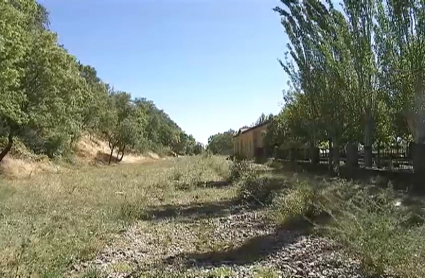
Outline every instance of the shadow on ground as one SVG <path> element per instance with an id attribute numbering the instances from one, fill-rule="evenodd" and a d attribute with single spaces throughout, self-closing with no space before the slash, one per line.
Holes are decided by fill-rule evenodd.
<path id="1" fill-rule="evenodd" d="M 249 206 L 243 205 L 237 198 L 228 200 L 216 202 L 196 203 L 192 203 L 185 205 L 169 205 L 157 206 L 146 209 L 141 216 L 141 220 L 149 221 L 150 220 L 163 220 L 172 218 L 176 218 L 180 220 L 195 220 L 225 216 L 239 212 L 243 210 L 248 211 L 256 210 L 262 208 L 259 206 Z"/>
<path id="2" fill-rule="evenodd" d="M 201 188 L 223 188 L 227 187 L 231 185 L 231 183 L 227 181 L 201 181 L 194 184 L 188 183 L 179 183 L 178 185 L 178 189 L 182 190 L 186 190 L 190 189 L 194 187 Z"/>
<path id="3" fill-rule="evenodd" d="M 110 154 L 99 151 L 98 150 L 95 160 L 98 163 L 105 164 L 109 164 Z M 111 161 L 111 163 L 117 163 L 120 161 L 115 157 L 117 156 L 112 156 Z"/>
<path id="4" fill-rule="evenodd" d="M 314 224 L 303 217 L 289 219 L 275 228 L 273 232 L 248 238 L 239 246 L 233 248 L 203 253 L 193 252 L 195 253 L 184 253 L 166 258 L 163 262 L 165 265 L 178 264 L 187 267 L 235 265 L 248 265 L 261 260 L 276 253 L 287 246 L 297 242 L 301 236 L 311 235 L 314 231 L 314 225 L 325 225 L 331 221 L 331 217 L 325 213 L 314 218 Z"/>
<path id="5" fill-rule="evenodd" d="M 198 187 L 213 188 L 221 188 L 226 187 L 231 185 L 231 183 L 227 181 L 208 181 L 206 182 L 199 182 L 195 185 Z"/>
<path id="6" fill-rule="evenodd" d="M 176 263 L 185 265 L 186 267 L 197 266 L 212 266 L 235 265 L 247 265 L 251 264 L 277 252 L 283 248 L 298 241 L 299 236 L 308 234 L 311 230 L 309 229 L 285 229 L 281 227 L 268 234 L 253 237 L 248 239 L 241 245 L 237 247 L 229 249 L 202 253 L 183 253 L 176 256 L 168 257 L 162 262 L 167 265 L 174 264 Z"/>

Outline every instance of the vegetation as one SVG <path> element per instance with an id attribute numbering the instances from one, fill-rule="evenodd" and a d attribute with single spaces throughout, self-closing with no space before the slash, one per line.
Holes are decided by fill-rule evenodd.
<path id="1" fill-rule="evenodd" d="M 116 234 L 125 229 L 131 224 L 147 215 L 145 211 L 148 207 L 174 203 L 185 204 L 214 200 L 233 196 L 233 189 L 218 190 L 208 186 L 207 182 L 221 181 L 226 173 L 221 171 L 226 169 L 226 162 L 223 158 L 198 156 L 191 158 L 184 158 L 176 161 L 168 160 L 149 162 L 142 164 L 126 164 L 111 168 L 93 166 L 75 171 L 56 174 L 40 174 L 25 180 L 0 180 L 0 277 L 61 277 L 66 268 L 79 261 L 92 259 L 98 250 Z M 92 270 L 87 277 L 95 277 L 96 272 Z M 186 189 L 182 188 L 183 183 L 188 185 Z"/>
<path id="2" fill-rule="evenodd" d="M 290 79 L 290 89 L 284 93 L 285 105 L 280 114 L 274 118 L 267 140 L 270 148 L 292 148 L 307 144 L 313 147 L 317 147 L 324 142 L 330 142 L 329 147 L 335 149 L 333 160 L 339 166 L 339 149 L 350 144 L 356 146 L 363 145 L 365 153 L 365 166 L 372 166 L 372 149 L 378 149 L 386 146 L 406 144 L 413 139 L 417 145 L 425 143 L 422 135 L 425 129 L 422 124 L 425 68 L 425 17 L 423 1 L 418 1 L 343 0 L 341 9 L 334 7 L 333 1 L 290 1 L 282 0 L 282 5 L 274 9 L 280 16 L 289 41 L 286 59 L 280 62 Z M 418 164 L 414 163 L 417 171 Z"/>
<path id="3" fill-rule="evenodd" d="M 132 99 L 130 93 L 118 91 L 102 81 L 93 67 L 81 63 L 62 46 L 58 44 L 57 35 L 49 29 L 48 13 L 45 8 L 34 0 L 1 1 L 0 8 L 2 12 L 0 36 L 2 43 L 0 54 L 0 111 L 0 161 L 8 154 L 16 142 L 20 141 L 31 151 L 36 154 L 45 154 L 50 157 L 67 155 L 72 153 L 76 142 L 84 131 L 104 137 L 109 142 L 112 157 L 114 151 L 122 158 L 127 150 L 142 152 L 149 150 L 166 153 L 168 149 L 180 154 L 200 154 L 204 147 L 190 135 L 188 135 L 161 110 L 156 107 L 154 103 L 145 99 Z"/>
<path id="4" fill-rule="evenodd" d="M 236 133 L 235 131 L 230 129 L 230 130 L 222 133 L 218 133 L 209 137 L 208 141 L 207 150 L 213 153 L 213 154 L 224 155 L 232 155 L 233 153 L 233 138 Z"/>
<path id="5" fill-rule="evenodd" d="M 251 164 L 245 161 L 230 162 L 221 157 L 204 155 L 194 157 L 148 162 L 144 164 L 126 164 L 111 168 L 94 166 L 76 171 L 69 171 L 56 174 L 40 174 L 28 179 L 0 181 L 0 275 L 7 277 L 23 276 L 46 277 L 59 277 L 81 262 L 94 259 L 98 251 L 114 238 L 125 248 L 129 244 L 114 236 L 130 227 L 139 227 L 140 231 L 151 230 L 154 235 L 160 235 L 155 242 L 147 237 L 148 245 L 155 249 L 168 250 L 174 236 L 182 236 L 180 231 L 191 231 L 180 240 L 189 241 L 187 248 L 194 248 L 200 254 L 211 252 L 225 257 L 231 256 L 231 243 L 218 240 L 212 236 L 216 231 L 212 223 L 226 223 L 231 206 L 243 206 L 256 211 L 253 215 L 268 214 L 268 218 L 287 230 L 295 224 L 303 224 L 294 227 L 306 227 L 318 234 L 334 239 L 351 255 L 360 259 L 363 270 L 373 275 L 391 274 L 400 277 L 424 277 L 425 271 L 422 259 L 425 254 L 423 200 L 413 200 L 399 192 L 333 179 L 314 178 L 305 174 L 294 175 L 284 170 L 277 172 L 267 166 Z M 135 269 L 130 261 L 111 264 L 108 270 L 117 272 Z M 153 267 L 154 274 L 148 277 L 186 277 L 182 275 L 168 276 L 166 269 Z M 259 277 L 276 277 L 273 269 L 263 268 L 256 271 Z M 104 277 L 98 269 L 88 268 L 83 277 Z M 216 275 L 230 273 L 229 267 L 210 270 Z M 243 238 L 249 242 L 258 242 L 256 238 Z M 155 225 L 156 218 L 164 219 Z M 225 218 L 216 220 L 214 215 Z M 224 180 L 233 180 L 231 185 Z M 222 229 L 230 229 L 227 224 Z"/>
<path id="6" fill-rule="evenodd" d="M 362 269 L 371 276 L 389 275 L 397 277 L 423 277 L 425 273 L 425 268 L 421 258 L 425 253 L 425 215 L 422 208 L 424 204 L 422 199 L 413 200 L 399 192 L 394 191 L 390 188 L 382 189 L 371 185 L 357 184 L 343 180 L 317 179 L 307 175 L 294 175 L 289 172 L 282 170 L 281 174 L 265 174 L 258 171 L 253 172 L 251 168 L 244 167 L 244 173 L 239 173 L 238 194 L 245 200 L 250 199 L 266 205 L 271 200 L 269 211 L 270 218 L 285 229 L 295 226 L 312 229 L 315 233 L 329 237 L 341 244 L 349 254 L 360 257 Z M 272 184 L 272 176 L 275 180 L 275 186 L 263 186 Z"/>

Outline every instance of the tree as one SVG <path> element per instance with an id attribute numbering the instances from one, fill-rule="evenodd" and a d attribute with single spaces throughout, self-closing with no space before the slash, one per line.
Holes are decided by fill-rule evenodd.
<path id="1" fill-rule="evenodd" d="M 110 107 L 109 114 L 107 118 L 108 123 L 105 123 L 103 132 L 107 137 L 110 149 L 109 165 L 111 163 L 114 151 L 117 150 L 117 158 L 121 153 L 121 157 L 118 158 L 118 162 L 122 160 L 127 147 L 137 145 L 137 142 L 143 138 L 143 134 L 146 124 L 146 119 L 145 112 L 131 101 L 131 95 L 124 92 L 112 92 L 110 96 Z"/>
<path id="2" fill-rule="evenodd" d="M 15 137 L 19 137 L 28 143 L 34 151 L 46 153 L 51 157 L 57 152 L 63 152 L 64 145 L 71 144 L 72 140 L 77 137 L 79 119 L 79 108 L 81 104 L 81 97 L 84 92 L 83 82 L 78 73 L 75 58 L 67 53 L 65 49 L 57 44 L 57 38 L 55 34 L 43 28 L 43 17 L 40 17 L 40 6 L 31 1 L 21 1 L 12 2 L 17 5 L 2 3 L 7 15 L 13 15 L 19 20 L 13 24 L 13 20 L 7 16 L 3 23 L 8 27 L 4 30 L 6 41 L 11 33 L 10 43 L 6 43 L 5 53 L 4 57 L 8 57 L 1 66 L 5 68 L 0 74 L 5 80 L 0 89 L 0 96 L 2 100 L 0 107 L 1 134 L 8 137 L 8 143 L 5 149 L 0 153 L 0 162 L 11 149 Z M 28 134 L 32 137 L 29 141 Z"/>
<path id="3" fill-rule="evenodd" d="M 273 118 L 273 114 L 270 114 L 266 116 L 263 112 L 254 124 L 253 126 L 259 125 L 272 120 Z"/>
<path id="4" fill-rule="evenodd" d="M 235 131 L 231 130 L 222 133 L 218 133 L 209 137 L 208 141 L 207 150 L 211 151 L 214 154 L 226 155 L 230 155 L 233 154 L 233 136 L 235 135 Z"/>
<path id="5" fill-rule="evenodd" d="M 197 142 L 193 150 L 193 154 L 198 155 L 202 154 L 204 152 L 205 148 L 203 144 L 199 142 Z"/>
<path id="6" fill-rule="evenodd" d="M 192 135 L 187 134 L 162 110 L 158 109 L 154 103 L 143 98 L 132 100 L 130 94 L 117 91 L 102 81 L 94 67 L 82 64 L 62 46 L 58 44 L 57 35 L 49 30 L 49 13 L 42 5 L 33 0 L 12 0 L 0 2 L 1 15 L 0 20 L 0 95 L 0 143 L 5 143 L 0 150 L 0 162 L 10 151 L 17 139 L 36 154 L 46 154 L 51 157 L 72 152 L 82 132 L 92 135 L 104 135 L 109 142 L 111 149 L 110 161 L 115 150 L 120 161 L 128 150 L 142 152 L 149 150 L 165 153 L 172 149 L 183 154 L 200 153 L 203 148 Z"/>
<path id="7" fill-rule="evenodd" d="M 2 13 L 0 20 L 0 36 L 2 39 L 2 48 L 0 48 L 0 56 L 5 58 L 0 59 L 0 99 L 2 100 L 0 103 L 0 135 L 8 137 L 8 142 L 6 146 L 0 154 L 0 161 L 5 157 L 12 147 L 14 138 L 18 125 L 27 122 L 27 118 L 21 108 L 21 104 L 25 98 L 24 93 L 20 90 L 19 85 L 22 74 L 18 65 L 23 61 L 31 42 L 31 35 L 29 31 L 37 9 L 36 5 L 31 1 L 21 1 L 22 7 L 20 10 L 8 2 L 2 1 L 0 4 L 0 9 Z"/>
<path id="8" fill-rule="evenodd" d="M 98 77 L 96 69 L 90 66 L 86 66 L 79 63 L 78 64 L 81 76 L 85 79 L 86 93 L 84 96 L 84 100 L 83 104 L 81 108 L 81 113 L 82 117 L 81 128 L 88 131 L 92 133 L 97 133 L 100 129 L 100 121 L 101 117 L 104 117 L 104 113 L 109 113 L 105 109 L 109 95 L 109 86 L 101 81 L 103 80 Z"/>
<path id="9" fill-rule="evenodd" d="M 356 83 L 355 88 L 354 103 L 358 103 L 360 109 L 356 114 L 360 116 L 360 120 L 364 126 L 364 138 L 363 142 L 365 151 L 365 167 L 372 167 L 372 146 L 374 139 L 373 132 L 376 126 L 376 121 L 379 117 L 377 113 L 378 109 L 377 73 L 375 52 L 373 48 L 374 28 L 373 22 L 375 18 L 377 1 L 373 0 L 344 0 L 344 9 L 348 19 L 350 37 L 346 40 L 346 44 L 350 49 L 350 53 L 354 67 L 356 78 L 352 79 Z"/>
<path id="10" fill-rule="evenodd" d="M 328 1 L 327 5 L 315 0 L 301 2 L 295 1 L 282 1 L 284 8 L 276 7 L 275 11 L 281 15 L 283 25 L 290 41 L 288 45 L 290 59 L 286 63 L 280 62 L 285 71 L 290 77 L 291 82 L 295 91 L 305 95 L 304 108 L 310 117 L 306 118 L 311 120 L 309 129 L 311 144 L 315 145 L 319 140 L 318 135 L 322 133 L 318 130 L 324 130 L 326 138 L 333 143 L 335 151 L 335 165 L 339 166 L 339 149 L 347 131 L 347 120 L 350 114 L 350 79 L 351 75 L 350 54 L 345 44 L 346 35 L 348 31 L 348 27 L 343 15 L 334 9 L 332 3 Z"/>

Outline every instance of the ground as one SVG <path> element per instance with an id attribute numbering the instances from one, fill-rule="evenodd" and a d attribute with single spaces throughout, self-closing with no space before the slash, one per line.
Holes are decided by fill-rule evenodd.
<path id="1" fill-rule="evenodd" d="M 220 157 L 188 157 L 163 160 L 154 160 L 139 164 L 127 164 L 108 166 L 89 166 L 73 171 L 40 174 L 24 179 L 0 180 L 0 277 L 104 277 L 363 277 L 359 259 L 345 253 L 339 244 L 327 238 L 308 233 L 302 229 L 283 228 L 270 218 L 270 206 L 246 204 L 239 199 L 237 185 L 225 181 L 229 175 L 229 162 Z"/>

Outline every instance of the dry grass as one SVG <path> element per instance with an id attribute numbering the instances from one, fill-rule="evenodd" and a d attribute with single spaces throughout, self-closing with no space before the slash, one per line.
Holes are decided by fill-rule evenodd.
<path id="1" fill-rule="evenodd" d="M 72 162 L 73 166 L 68 163 L 64 163 L 60 159 L 54 162 L 50 160 L 45 156 L 32 154 L 25 146 L 20 143 L 14 149 L 19 149 L 11 152 L 0 164 L 0 175 L 9 179 L 18 179 L 29 178 L 41 173 L 58 173 L 67 171 L 73 168 L 84 167 L 88 165 L 107 164 L 109 160 L 110 150 L 107 143 L 97 138 L 84 135 L 78 142 L 76 148 L 76 155 Z M 126 154 L 120 164 L 145 163 L 161 159 L 158 155 L 152 152 L 148 152 L 144 155 L 139 155 L 128 153 Z M 117 163 L 118 161 L 115 155 L 114 156 L 112 162 Z"/>
<path id="2" fill-rule="evenodd" d="M 350 255 L 359 259 L 364 272 L 372 277 L 379 277 L 387 275 L 398 277 L 425 277 L 425 265 L 423 261 L 425 254 L 425 226 L 424 211 L 425 203 L 413 206 L 409 204 L 407 196 L 401 195 L 391 189 L 382 189 L 371 186 L 357 184 L 340 180 L 317 180 L 302 177 L 292 181 L 291 187 L 281 192 L 274 200 L 271 212 L 272 218 L 280 224 L 287 225 L 299 220 L 304 221 L 308 224 L 313 224 L 314 230 L 320 234 L 331 238 L 342 244 Z M 400 201 L 400 196 L 406 199 Z"/>
<path id="3" fill-rule="evenodd" d="M 95 137 L 85 135 L 78 141 L 76 153 L 78 160 L 84 163 L 107 163 L 109 159 L 110 153 L 110 149 L 107 142 L 101 140 Z M 136 155 L 128 153 L 123 157 L 122 163 L 137 163 L 149 161 L 153 159 L 161 159 L 158 155 L 152 152 L 149 152 L 144 155 Z M 115 155 L 112 161 L 117 162 Z"/>
<path id="4" fill-rule="evenodd" d="M 246 201 L 263 204 L 272 203 L 267 211 L 273 219 L 281 224 L 293 219 L 307 219 L 312 222 L 316 221 L 315 217 L 326 215 L 327 223 L 316 222 L 317 231 L 331 237 L 346 247 L 347 251 L 360 260 L 365 271 L 373 275 L 389 273 L 405 277 L 425 277 L 425 247 L 425 229 L 422 209 L 425 205 L 420 199 L 414 202 L 407 198 L 399 203 L 397 192 L 362 186 L 340 180 L 318 179 L 301 175 L 297 176 L 277 174 L 264 168 L 252 167 L 230 167 L 225 158 L 205 156 L 158 160 L 149 160 L 141 164 L 121 164 L 109 166 L 101 165 L 82 167 L 77 170 L 43 173 L 24 179 L 0 179 L 0 277 L 60 277 L 76 262 L 94 259 L 98 252 L 110 241 L 120 244 L 119 234 L 131 227 L 157 229 L 153 234 L 158 235 L 155 249 L 159 252 L 171 245 L 175 238 L 185 236 L 176 231 L 172 219 L 177 216 L 183 219 L 203 214 L 208 219 L 210 210 L 220 210 L 237 196 Z M 214 252 L 229 248 L 226 242 L 215 242 L 211 240 L 214 229 L 197 221 L 195 228 L 183 221 L 188 229 L 197 234 L 192 240 L 182 239 L 191 242 L 191 251 L 204 252 Z M 277 277 L 274 269 L 263 268 L 256 271 L 256 277 Z M 131 266 L 127 264 L 118 262 L 111 266 L 113 271 L 126 272 Z M 214 270 L 216 275 L 226 275 L 232 270 L 224 268 Z M 94 269 L 86 272 L 84 277 L 101 277 Z M 159 221 L 157 226 L 143 220 L 157 218 L 171 221 Z M 234 180 L 237 186 L 223 186 L 223 180 Z M 164 277 L 155 273 L 152 277 Z M 206 204 L 199 207 L 193 204 Z"/>
<path id="5" fill-rule="evenodd" d="M 48 160 L 37 161 L 25 159 L 6 157 L 0 164 L 0 174 L 7 177 L 11 179 L 19 179 L 31 177 L 38 174 L 43 173 L 56 173 L 64 169 Z"/>
<path id="6" fill-rule="evenodd" d="M 218 189 L 204 186 L 209 182 L 222 180 L 226 167 L 226 161 L 219 158 L 194 157 L 152 161 L 141 164 L 132 164 L 108 166 L 91 166 L 74 171 L 38 174 L 30 179 L 0 180 L 0 277 L 59 277 L 68 266 L 78 260 L 85 260 L 93 258 L 98 250 L 115 235 L 125 229 L 144 214 L 144 208 L 166 204 L 173 205 L 215 200 L 229 196 L 228 192 L 220 193 Z M 186 187 L 196 189 L 188 191 Z"/>

